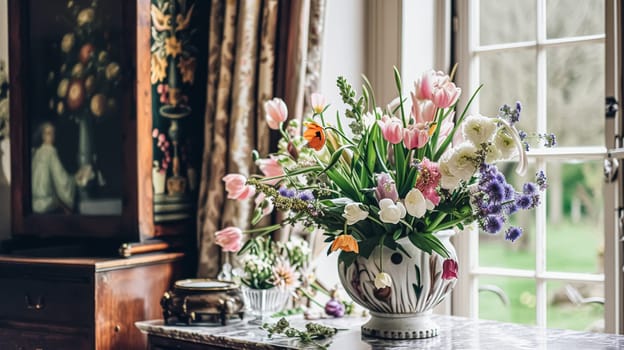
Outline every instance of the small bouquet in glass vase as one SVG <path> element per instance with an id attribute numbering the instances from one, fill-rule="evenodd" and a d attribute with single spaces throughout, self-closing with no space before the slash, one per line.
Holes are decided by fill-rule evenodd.
<path id="1" fill-rule="evenodd" d="M 216 242 L 226 251 L 236 251 L 240 257 L 241 268 L 234 271 L 234 276 L 240 280 L 247 305 L 255 318 L 251 323 L 262 324 L 274 313 L 281 311 L 285 308 L 291 296 L 295 295 L 295 290 L 301 286 L 309 276 L 310 250 L 307 242 L 301 239 L 292 239 L 287 242 L 277 242 L 270 239 L 261 234 L 251 238 L 244 245 L 241 245 L 243 233 L 238 228 L 227 228 L 216 233 Z"/>
<path id="2" fill-rule="evenodd" d="M 510 226 L 510 218 L 516 211 L 534 209 L 540 202 L 540 192 L 546 188 L 546 180 L 542 171 L 518 190 L 509 184 L 496 165 L 500 161 L 517 161 L 516 173 L 525 174 L 529 136 L 516 128 L 521 112 L 520 102 L 513 106 L 503 105 L 496 116 L 468 115 L 468 108 L 481 87 L 471 95 L 462 111 L 456 109 L 461 92 L 449 76 L 441 72 L 426 71 L 415 82 L 409 96 L 404 96 L 400 76 L 395 68 L 394 75 L 399 96 L 385 108 L 378 107 L 370 83 L 366 80 L 360 97 L 342 76 L 336 82 L 347 110 L 330 123 L 326 115 L 327 104 L 321 94 L 312 94 L 313 114 L 300 135 L 297 123 L 287 123 L 288 111 L 283 101 L 276 98 L 265 103 L 267 125 L 281 133 L 278 151 L 264 159 L 255 153 L 260 175 L 229 174 L 224 179 L 229 198 L 237 200 L 255 199 L 257 206 L 254 223 L 275 209 L 288 213 L 281 224 L 302 223 L 306 227 L 323 229 L 329 252 L 339 251 L 338 274 L 343 286 L 353 301 L 371 311 L 372 319 L 361 328 L 364 334 L 387 338 L 422 338 L 437 335 L 438 328 L 426 315 L 450 293 L 458 277 L 458 261 L 449 237 L 474 222 L 484 231 L 494 235 L 503 231 L 505 240 L 516 241 L 522 234 L 522 228 Z M 546 146 L 554 146 L 554 134 L 532 136 Z M 264 230 L 275 230 L 281 226 L 277 225 Z"/>

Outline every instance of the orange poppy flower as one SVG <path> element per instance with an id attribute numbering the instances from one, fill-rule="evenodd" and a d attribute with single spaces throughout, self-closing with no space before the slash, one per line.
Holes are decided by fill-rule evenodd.
<path id="1" fill-rule="evenodd" d="M 321 150 L 324 145 L 325 145 L 326 137 L 323 127 L 318 124 L 314 122 L 310 122 L 306 124 L 307 128 L 304 132 L 303 136 L 307 141 L 309 146 L 317 151 Z"/>
<path id="2" fill-rule="evenodd" d="M 336 237 L 333 242 L 330 249 L 331 252 L 338 250 L 336 249 L 340 249 L 346 252 L 350 252 L 359 253 L 359 247 L 357 242 L 355 238 L 351 235 L 344 234 Z"/>

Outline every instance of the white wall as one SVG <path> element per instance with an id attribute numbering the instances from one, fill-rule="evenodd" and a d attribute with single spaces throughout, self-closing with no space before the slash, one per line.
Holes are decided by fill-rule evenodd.
<path id="1" fill-rule="evenodd" d="M 327 115 L 329 120 L 335 120 L 336 111 L 343 112 L 345 107 L 341 101 L 336 83 L 337 77 L 343 75 L 359 92 L 362 82 L 361 77 L 365 68 L 365 40 L 364 36 L 365 22 L 365 2 L 361 0 L 327 0 L 327 7 L 323 48 L 322 68 L 320 90 L 330 104 Z M 317 272 L 326 286 L 331 287 L 339 284 L 337 273 L 337 252 L 327 257 L 324 249 L 319 255 Z"/>
<path id="2" fill-rule="evenodd" d="M 8 138 L 0 142 L 0 229 L 0 241 L 9 238 L 11 229 L 10 220 L 10 177 L 10 157 L 9 142 Z M 8 71 L 8 15 L 7 0 L 0 0 L 0 60 L 6 62 L 5 70 Z M 3 179 L 2 173 L 5 175 Z"/>

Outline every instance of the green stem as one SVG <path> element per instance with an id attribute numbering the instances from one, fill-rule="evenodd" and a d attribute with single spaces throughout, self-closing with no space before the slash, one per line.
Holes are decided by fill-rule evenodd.
<path id="1" fill-rule="evenodd" d="M 429 226 L 431 231 L 435 230 L 436 228 L 442 221 L 447 215 L 446 213 L 440 213 L 436 218 Z"/>

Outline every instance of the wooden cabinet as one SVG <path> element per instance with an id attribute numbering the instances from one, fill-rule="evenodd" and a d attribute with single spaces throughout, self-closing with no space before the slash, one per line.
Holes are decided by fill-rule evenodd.
<path id="1" fill-rule="evenodd" d="M 134 326 L 134 322 L 162 317 L 160 300 L 164 292 L 170 288 L 173 281 L 186 277 L 184 253 L 154 253 L 123 259 L 99 258 L 38 258 L 7 256 L 0 256 L 0 345 L 1 349 L 145 349 L 147 345 L 146 337 Z"/>

